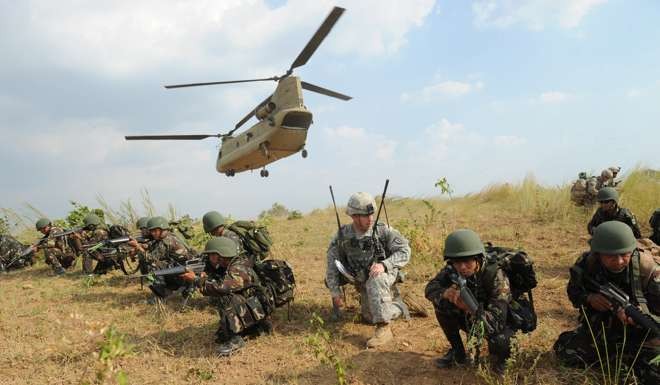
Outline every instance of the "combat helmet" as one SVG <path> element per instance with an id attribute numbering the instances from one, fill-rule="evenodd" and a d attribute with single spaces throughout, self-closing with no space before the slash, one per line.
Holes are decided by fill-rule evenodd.
<path id="1" fill-rule="evenodd" d="M 612 169 L 607 168 L 609 169 L 605 169 L 601 172 L 601 176 L 602 180 L 608 180 L 613 178 L 614 176 Z"/>
<path id="2" fill-rule="evenodd" d="M 89 213 L 84 217 L 83 221 L 84 227 L 96 226 L 100 226 L 102 223 L 101 224 L 101 219 L 96 215 L 92 213 Z"/>
<path id="3" fill-rule="evenodd" d="M 578 178 L 581 179 L 587 179 L 587 173 L 585 172 L 581 172 L 578 174 Z"/>
<path id="4" fill-rule="evenodd" d="M 603 202 L 607 201 L 612 200 L 618 204 L 619 196 L 617 190 L 612 187 L 603 187 L 598 191 L 597 195 L 597 199 L 599 202 Z"/>
<path id="5" fill-rule="evenodd" d="M 169 223 L 167 219 L 161 216 L 155 216 L 157 217 L 153 217 L 148 220 L 147 225 L 148 229 L 151 230 L 158 229 L 165 230 L 169 228 Z"/>
<path id="6" fill-rule="evenodd" d="M 205 249 L 202 254 L 216 253 L 222 257 L 227 258 L 233 258 L 239 255 L 239 251 L 240 252 L 238 243 L 231 239 L 226 237 L 214 237 L 206 243 Z"/>
<path id="7" fill-rule="evenodd" d="M 37 230 L 41 230 L 45 228 L 50 225 L 51 225 L 51 220 L 47 218 L 41 218 L 39 219 L 38 219 L 35 225 L 35 226 Z"/>
<path id="8" fill-rule="evenodd" d="M 226 218 L 216 211 L 211 211 L 204 214 L 202 219 L 204 231 L 207 233 L 211 233 L 215 229 L 220 226 L 225 225 L 227 221 Z"/>
<path id="9" fill-rule="evenodd" d="M 624 223 L 619 221 L 608 221 L 601 224 L 595 228 L 593 236 L 590 242 L 591 251 L 611 255 L 615 255 L 629 253 L 636 249 L 637 245 L 637 241 L 630 227 Z"/>
<path id="10" fill-rule="evenodd" d="M 485 255 L 485 248 L 478 234 L 472 230 L 466 229 L 459 229 L 449 234 L 445 240 L 444 255 L 445 260 L 450 259 L 457 259 L 476 256 L 481 257 Z"/>
<path id="11" fill-rule="evenodd" d="M 138 219 L 136 223 L 136 227 L 139 229 L 144 229 L 148 228 L 148 222 L 150 218 L 148 217 L 142 217 Z"/>
<path id="12" fill-rule="evenodd" d="M 372 195 L 368 193 L 364 192 L 358 192 L 350 196 L 347 206 L 346 210 L 346 214 L 350 216 L 355 215 L 370 215 L 375 213 L 375 209 L 376 205 L 375 201 Z"/>

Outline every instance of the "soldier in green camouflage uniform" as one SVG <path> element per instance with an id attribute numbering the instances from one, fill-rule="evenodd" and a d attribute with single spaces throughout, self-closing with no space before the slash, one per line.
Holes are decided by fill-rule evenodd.
<path id="1" fill-rule="evenodd" d="M 444 255 L 447 265 L 425 287 L 425 296 L 433 304 L 437 320 L 451 346 L 447 354 L 434 362 L 440 368 L 447 368 L 460 364 L 466 364 L 470 362 L 460 335 L 460 329 L 466 333 L 479 328 L 474 326 L 477 321 L 487 325 L 483 338 L 487 339 L 492 368 L 499 373 L 503 373 L 506 359 L 511 355 L 511 338 L 514 332 L 507 324 L 507 315 L 511 296 L 508 278 L 496 262 L 487 258 L 484 246 L 477 234 L 471 230 L 463 229 L 452 232 L 445 240 Z M 458 274 L 466 280 L 466 284 L 483 310 L 477 317 L 471 313 L 461 298 L 456 284 L 451 279 L 451 274 Z"/>
<path id="2" fill-rule="evenodd" d="M 380 223 L 376 226 L 376 236 L 372 237 L 375 207 L 375 201 L 369 193 L 359 192 L 351 196 L 345 213 L 351 217 L 354 223 L 342 226 L 330 243 L 327 254 L 326 284 L 330 292 L 334 306 L 338 309 L 344 306 L 340 287 L 347 282 L 337 266 L 337 260 L 346 268 L 355 279 L 355 284 L 360 294 L 361 311 L 363 320 L 376 325 L 375 335 L 367 341 L 367 347 L 375 347 L 385 344 L 394 338 L 389 323 L 402 315 L 409 318 L 408 309 L 403 302 L 395 285 L 400 271 L 410 260 L 411 251 L 407 241 L 397 230 Z M 385 255 L 379 258 L 376 254 L 377 246 L 374 241 L 379 243 Z"/>
<path id="3" fill-rule="evenodd" d="M 235 241 L 241 249 L 241 254 L 244 254 L 246 249 L 243 245 L 243 240 L 237 233 L 227 228 L 227 219 L 218 212 L 216 210 L 205 213 L 202 219 L 204 230 L 209 235 L 216 237 L 220 237 L 220 236 L 229 238 Z M 254 263 L 255 259 L 254 256 L 250 255 L 250 260 Z"/>
<path id="4" fill-rule="evenodd" d="M 72 268 L 75 264 L 76 256 L 76 252 L 73 246 L 73 242 L 68 236 L 56 237 L 57 234 L 65 232 L 60 228 L 52 225 L 51 221 L 47 218 L 42 218 L 37 221 L 35 226 L 37 230 L 44 235 L 39 242 L 39 246 L 33 246 L 35 253 L 39 247 L 44 249 L 45 262 L 51 266 L 55 274 L 60 275 L 65 273 L 65 268 Z"/>
<path id="5" fill-rule="evenodd" d="M 138 235 L 132 238 L 143 248 L 141 249 L 147 250 L 151 241 L 151 236 L 149 231 L 148 226 L 149 217 L 140 217 L 136 223 L 136 227 L 139 231 Z M 135 247 L 129 251 L 129 256 L 133 256 L 137 255 L 141 274 L 147 274 L 149 271 L 149 265 L 146 260 L 146 252 L 139 252 Z"/>
<path id="6" fill-rule="evenodd" d="M 105 240 L 109 239 L 109 235 L 107 227 L 97 215 L 90 213 L 83 218 L 83 229 L 79 232 L 71 235 L 75 239 L 76 247 L 83 257 L 83 272 L 86 274 L 103 274 L 113 267 L 112 261 L 105 257 L 99 251 L 90 251 L 85 249 L 95 245 Z"/>
<path id="7" fill-rule="evenodd" d="M 181 276 L 183 280 L 194 283 L 205 296 L 211 296 L 218 299 L 220 320 L 219 327 L 216 333 L 219 345 L 218 352 L 221 356 L 227 356 L 246 345 L 242 336 L 252 333 L 270 333 L 272 327 L 269 318 L 273 308 L 264 290 L 260 285 L 260 281 L 247 256 L 239 254 L 241 250 L 239 244 L 230 238 L 222 237 L 215 237 L 207 242 L 204 253 L 207 257 L 205 271 L 198 277 L 192 272 L 187 272 Z"/>
<path id="8" fill-rule="evenodd" d="M 602 365 L 615 368 L 617 359 L 621 359 L 625 365 L 631 365 L 634 359 L 633 369 L 640 383 L 648 385 L 660 385 L 660 371 L 657 365 L 653 365 L 649 362 L 660 353 L 660 336 L 649 335 L 620 309 L 611 303 L 588 282 L 587 277 L 602 285 L 608 283 L 614 284 L 629 296 L 631 302 L 658 322 L 660 313 L 660 267 L 649 254 L 640 252 L 635 238 L 629 227 L 617 221 L 610 221 L 602 224 L 595 229 L 591 244 L 591 251 L 583 253 L 570 270 L 570 278 L 567 289 L 568 296 L 574 306 L 580 310 L 580 324 L 577 329 L 565 332 L 560 335 L 554 346 L 555 353 L 562 363 L 569 366 L 597 368 Z M 616 356 L 625 340 L 623 355 Z M 600 352 L 603 362 L 599 362 L 597 348 Z M 598 345 L 595 345 L 592 330 Z M 605 355 L 606 348 L 610 356 Z"/>
<path id="9" fill-rule="evenodd" d="M 591 220 L 588 224 L 588 231 L 592 236 L 595 228 L 602 223 L 613 220 L 622 222 L 628 225 L 633 232 L 635 238 L 641 238 L 641 232 L 634 215 L 627 209 L 618 206 L 619 197 L 618 192 L 612 187 L 605 187 L 598 191 L 597 199 L 600 205 L 594 214 Z"/>
<path id="10" fill-rule="evenodd" d="M 182 264 L 191 259 L 195 256 L 195 251 L 189 248 L 177 237 L 169 230 L 169 222 L 163 217 L 151 217 L 148 222 L 148 227 L 152 241 L 146 249 L 134 239 L 127 243 L 141 253 L 145 253 L 145 260 L 149 270 L 161 269 Z M 153 293 L 159 298 L 168 298 L 174 291 L 186 285 L 178 276 L 168 276 L 163 278 L 159 278 L 149 286 Z M 182 295 L 186 296 L 191 293 L 184 292 Z"/>
<path id="11" fill-rule="evenodd" d="M 11 269 L 18 269 L 33 264 L 33 257 L 34 253 L 30 253 L 21 258 L 22 253 L 23 254 L 27 247 L 13 237 L 9 234 L 0 234 L 0 272 L 4 272 Z"/>

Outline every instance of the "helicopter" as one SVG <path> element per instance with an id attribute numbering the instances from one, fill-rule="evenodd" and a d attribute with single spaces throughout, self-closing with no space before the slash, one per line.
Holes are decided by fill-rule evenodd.
<path id="1" fill-rule="evenodd" d="M 168 89 L 225 84 L 271 81 L 278 82 L 275 91 L 259 104 L 237 123 L 231 131 L 217 134 L 153 135 L 125 136 L 125 140 L 199 140 L 213 137 L 222 139 L 216 163 L 216 170 L 230 177 L 239 172 L 261 168 L 260 177 L 269 177 L 269 172 L 264 166 L 300 151 L 304 159 L 309 155 L 305 147 L 308 130 L 313 121 L 312 112 L 304 105 L 302 89 L 347 101 L 353 98 L 348 96 L 301 80 L 298 76 L 292 76 L 294 69 L 305 65 L 346 9 L 335 6 L 306 45 L 283 75 L 264 78 L 170 85 L 163 86 Z M 253 117 L 259 121 L 245 131 L 236 136 L 232 134 Z"/>

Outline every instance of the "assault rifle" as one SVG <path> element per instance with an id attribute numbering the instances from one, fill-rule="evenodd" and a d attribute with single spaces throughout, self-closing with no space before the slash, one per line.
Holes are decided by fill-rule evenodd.
<path id="1" fill-rule="evenodd" d="M 180 275 L 188 271 L 192 271 L 196 274 L 199 274 L 204 271 L 205 267 L 205 260 L 198 258 L 194 258 L 176 266 L 166 268 L 152 271 L 152 272 L 138 276 L 131 277 L 133 278 L 151 278 L 171 276 L 175 276 Z"/>
<path id="2" fill-rule="evenodd" d="M 601 284 L 589 277 L 583 276 L 585 282 L 603 296 L 615 307 L 615 312 L 619 309 L 623 309 L 626 315 L 632 319 L 636 324 L 650 331 L 650 333 L 660 337 L 660 327 L 656 321 L 648 314 L 644 312 L 631 303 L 628 295 L 621 289 L 615 285 L 609 282 L 605 284 Z"/>
<path id="3" fill-rule="evenodd" d="M 458 273 L 454 267 L 450 263 L 447 267 L 449 270 L 449 278 L 453 284 L 457 286 L 460 294 L 460 298 L 467 307 L 470 314 L 478 321 L 483 321 L 487 333 L 492 333 L 493 329 L 486 320 L 482 317 L 483 310 L 483 306 L 479 304 L 479 303 L 475 296 L 467 285 L 466 279 Z"/>
<path id="4" fill-rule="evenodd" d="M 78 232 L 83 229 L 79 227 L 75 228 L 69 230 L 58 233 L 48 235 L 41 238 L 36 242 L 30 246 L 26 247 L 20 255 L 21 258 L 28 256 L 29 254 L 33 252 L 33 248 L 44 248 L 44 244 L 49 240 L 54 239 L 61 238 L 74 233 Z"/>
<path id="5" fill-rule="evenodd" d="M 336 203 L 332 187 L 330 184 L 329 188 L 332 199 L 333 205 L 335 211 L 337 224 L 338 228 L 338 239 L 341 240 L 342 236 L 341 225 L 336 205 Z M 335 305 L 334 301 L 332 301 L 332 319 L 336 321 L 340 320 L 342 317 L 341 309 Z M 335 263 L 340 271 L 343 275 L 342 269 L 339 269 L 340 264 L 343 268 L 343 264 L 339 261 L 335 260 Z M 344 303 L 346 298 L 345 292 L 342 287 L 342 289 L 344 296 Z M 339 248 L 339 253 L 343 254 L 341 248 Z M 343 255 L 340 256 L 343 257 Z"/>

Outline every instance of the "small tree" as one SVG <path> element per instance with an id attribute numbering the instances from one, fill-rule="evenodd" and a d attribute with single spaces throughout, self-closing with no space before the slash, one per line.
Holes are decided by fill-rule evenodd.
<path id="1" fill-rule="evenodd" d="M 454 192 L 449 183 L 448 182 L 446 177 L 443 177 L 437 181 L 434 186 L 439 188 L 441 190 L 441 194 L 443 195 L 447 194 L 452 200 L 452 193 Z"/>

